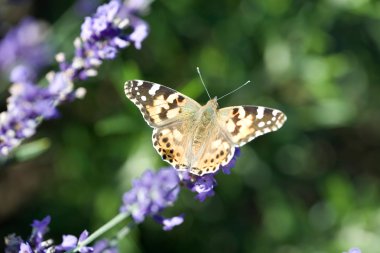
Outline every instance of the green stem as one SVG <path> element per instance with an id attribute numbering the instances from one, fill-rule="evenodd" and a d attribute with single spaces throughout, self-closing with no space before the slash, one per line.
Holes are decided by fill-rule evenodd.
<path id="1" fill-rule="evenodd" d="M 124 227 L 120 230 L 118 232 L 116 236 L 116 240 L 118 241 L 122 239 L 130 232 L 132 228 L 136 226 L 136 223 L 134 222 L 129 223 L 127 226 Z"/>
<path id="2" fill-rule="evenodd" d="M 78 245 L 73 251 L 73 252 L 77 252 L 83 247 L 87 245 L 92 242 L 100 236 L 128 217 L 130 215 L 129 214 L 125 212 L 121 212 L 123 213 L 120 213 L 108 222 L 94 232 L 86 239 L 82 242 L 78 244 Z"/>

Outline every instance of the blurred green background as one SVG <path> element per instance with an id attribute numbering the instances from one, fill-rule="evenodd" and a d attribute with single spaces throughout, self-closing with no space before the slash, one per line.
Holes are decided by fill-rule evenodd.
<path id="1" fill-rule="evenodd" d="M 150 24 L 150 33 L 141 50 L 130 47 L 122 52 L 116 60 L 107 62 L 100 68 L 100 76 L 76 85 L 85 86 L 88 92 L 85 98 L 60 107 L 61 118 L 42 123 L 36 136 L 19 148 L 7 161 L 3 161 L 0 170 L 0 237 L 14 232 L 27 239 L 32 219 L 41 219 L 49 213 L 52 217 L 50 236 L 60 243 L 62 234 L 78 234 L 85 229 L 93 231 L 115 215 L 120 207 L 122 193 L 130 188 L 131 181 L 149 168 L 156 169 L 166 165 L 155 152 L 151 143 L 151 129 L 147 126 L 136 107 L 124 97 L 123 84 L 128 79 L 143 79 L 163 84 L 178 90 L 204 104 L 209 100 L 196 73 L 196 66 L 200 67 L 205 81 L 212 96 L 221 96 L 248 80 L 254 83 L 220 101 L 221 107 L 243 104 L 261 105 L 281 109 L 289 119 L 281 130 L 258 138 L 242 148 L 242 153 L 231 175 L 217 175 L 218 185 L 215 196 L 201 203 L 193 199 L 194 195 L 184 188 L 176 205 L 166 211 L 167 215 L 186 214 L 184 224 L 169 232 L 164 232 L 155 222 L 148 220 L 134 229 L 121 244 L 122 252 L 207 252 L 304 253 L 341 252 L 355 246 L 367 253 L 380 252 L 380 130 L 380 2 L 368 0 L 250 0 L 170 1 L 153 1 L 150 12 L 143 18 Z M 59 51 L 72 52 L 72 39 L 78 35 L 83 16 L 72 11 L 72 1 L 35 0 L 0 4 L 10 6 L 1 18 L 13 24 L 24 15 L 33 15 L 52 24 L 50 43 Z"/>

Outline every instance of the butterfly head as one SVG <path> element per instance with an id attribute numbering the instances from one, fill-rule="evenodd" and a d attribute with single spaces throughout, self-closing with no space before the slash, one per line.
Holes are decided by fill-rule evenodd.
<path id="1" fill-rule="evenodd" d="M 217 97 L 213 97 L 215 98 L 209 100 L 205 107 L 210 109 L 211 110 L 216 110 L 218 107 Z"/>

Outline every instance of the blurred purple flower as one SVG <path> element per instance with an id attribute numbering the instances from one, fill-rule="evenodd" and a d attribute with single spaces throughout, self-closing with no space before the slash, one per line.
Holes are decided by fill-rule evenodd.
<path id="1" fill-rule="evenodd" d="M 88 15 L 94 11 L 95 11 L 100 2 L 99 0 L 79 0 L 75 2 L 74 9 L 76 11 L 78 15 L 82 16 L 84 15 Z"/>
<path id="2" fill-rule="evenodd" d="M 63 235 L 63 239 L 61 244 L 56 246 L 55 249 L 56 251 L 60 251 L 64 252 L 65 251 L 69 251 L 74 249 L 82 242 L 88 237 L 88 231 L 84 230 L 86 231 L 83 231 L 78 240 L 75 236 L 71 235 Z M 84 246 L 79 249 L 79 252 L 84 253 L 93 252 L 93 248 L 91 247 Z"/>
<path id="3" fill-rule="evenodd" d="M 33 251 L 29 244 L 27 243 L 21 243 L 20 248 L 20 249 L 19 253 L 33 253 Z"/>
<path id="4" fill-rule="evenodd" d="M 146 12 L 149 8 L 150 4 L 154 1 L 152 0 L 124 0 L 124 4 L 126 7 L 126 11 L 127 11 L 134 14 L 140 14 Z"/>
<path id="5" fill-rule="evenodd" d="M 100 6 L 92 17 L 86 17 L 81 29 L 81 35 L 74 40 L 75 54 L 72 61 L 68 61 L 63 53 L 56 54 L 56 59 L 59 64 L 60 72 L 52 72 L 47 75 L 48 87 L 37 86 L 32 80 L 37 76 L 35 70 L 22 65 L 14 69 L 11 76 L 13 83 L 10 89 L 11 96 L 7 100 L 7 111 L 0 113 L 0 155 L 6 156 L 25 139 L 31 136 L 36 132 L 36 128 L 43 119 L 50 119 L 58 116 L 57 106 L 61 103 L 83 97 L 86 93 L 84 88 L 74 88 L 73 82 L 86 79 L 97 75 L 97 69 L 103 61 L 115 58 L 120 49 L 125 48 L 133 42 L 137 49 L 141 47 L 141 43 L 148 34 L 148 25 L 134 14 L 137 9 L 133 10 L 118 0 L 112 0 L 108 3 Z M 31 46 L 40 43 L 42 36 L 36 38 L 38 27 L 30 20 L 25 22 L 21 27 L 28 27 L 21 29 L 16 29 L 8 35 L 0 45 L 0 67 L 11 65 L 11 59 L 16 59 L 16 55 L 22 55 L 31 62 L 33 66 L 41 66 L 48 54 Z M 28 40 L 23 39 L 22 43 L 29 45 L 28 50 L 24 51 L 13 49 L 13 44 L 20 44 L 19 40 L 28 36 Z M 143 2 L 135 4 L 133 8 L 143 8 Z M 152 2 L 146 0 L 145 4 Z"/>
<path id="6" fill-rule="evenodd" d="M 352 248 L 347 252 L 342 252 L 345 253 L 361 253 L 361 250 L 358 248 Z"/>
<path id="7" fill-rule="evenodd" d="M 130 41 L 134 42 L 135 48 L 137 49 L 141 49 L 141 44 L 144 39 L 148 36 L 149 28 L 146 22 L 143 21 L 139 19 L 134 19 L 132 23 L 135 28 L 133 32 L 131 33 L 129 37 Z"/>
<path id="8" fill-rule="evenodd" d="M 34 220 L 31 226 L 33 227 L 32 233 L 29 241 L 34 245 L 37 247 L 39 247 L 43 241 L 43 238 L 46 233 L 47 233 L 48 229 L 48 225 L 49 225 L 51 220 L 50 216 L 46 216 L 43 220 L 39 221 L 40 220 Z"/>
<path id="9" fill-rule="evenodd" d="M 46 23 L 40 21 L 36 21 L 35 19 L 29 17 L 22 20 L 19 25 L 10 30 L 0 42 L 0 72 L 7 73 L 11 72 L 12 79 L 16 77 L 18 73 L 14 73 L 14 71 L 19 72 L 19 70 L 15 67 L 21 67 L 29 72 L 28 78 L 35 78 L 38 71 L 52 62 L 52 51 L 45 39 L 48 27 Z M 29 79 L 31 82 L 33 79 Z"/>
<path id="10" fill-rule="evenodd" d="M 24 65 L 16 65 L 11 72 L 10 77 L 10 81 L 15 83 L 18 82 L 26 82 L 37 79 L 36 78 L 36 72 L 29 67 L 28 67 Z"/>
<path id="11" fill-rule="evenodd" d="M 230 171 L 231 168 L 235 167 L 235 164 L 238 156 L 239 157 L 241 153 L 241 152 L 239 147 L 236 147 L 234 153 L 233 157 L 227 165 L 223 166 L 220 167 L 222 168 L 220 168 L 224 174 L 228 174 L 232 173 Z"/>
<path id="12" fill-rule="evenodd" d="M 163 225 L 163 230 L 168 231 L 172 230 L 174 227 L 179 225 L 183 223 L 184 221 L 184 215 L 177 216 L 169 218 L 163 218 L 165 217 L 158 215 L 153 216 L 153 217 L 156 222 L 162 225 Z"/>
<path id="13" fill-rule="evenodd" d="M 10 235 L 5 238 L 5 253 L 51 253 L 49 252 L 62 253 L 72 250 L 78 247 L 83 241 L 87 239 L 88 233 L 85 229 L 78 238 L 72 235 L 63 235 L 63 239 L 61 244 L 57 245 L 53 245 L 53 240 L 43 238 L 48 230 L 48 226 L 50 222 L 50 216 L 46 216 L 42 221 L 34 220 L 32 224 L 33 229 L 29 240 L 24 241 L 20 236 Z M 93 252 L 93 248 L 86 246 L 81 246 L 78 252 L 85 253 Z"/>
<path id="14" fill-rule="evenodd" d="M 140 178 L 133 181 L 131 190 L 125 193 L 123 197 L 123 204 L 119 211 L 130 213 L 135 222 L 138 223 L 142 222 L 148 216 L 153 216 L 158 214 L 165 208 L 173 204 L 173 203 L 177 198 L 179 191 L 179 178 L 175 169 L 171 168 L 164 168 L 159 171 L 155 172 L 148 170 Z"/>
<path id="15" fill-rule="evenodd" d="M 188 172 L 179 172 L 181 180 L 186 187 L 192 191 L 198 194 L 194 197 L 202 202 L 208 197 L 212 197 L 215 193 L 213 188 L 217 186 L 217 183 L 215 179 L 215 175 L 221 170 L 224 174 L 230 174 L 230 169 L 235 166 L 236 160 L 240 155 L 240 149 L 235 147 L 235 152 L 233 157 L 227 165 L 223 166 L 217 171 L 213 173 L 206 174 L 202 176 L 195 175 Z"/>
<path id="16" fill-rule="evenodd" d="M 93 253 L 118 253 L 118 250 L 116 246 L 111 245 L 109 241 L 105 239 L 97 241 L 93 247 Z"/>
<path id="17" fill-rule="evenodd" d="M 20 251 L 21 245 L 22 244 L 24 243 L 21 237 L 14 235 L 16 234 L 12 234 L 10 235 L 9 235 L 4 238 L 5 246 L 6 246 L 4 250 L 5 253 L 15 253 Z"/>
<path id="18" fill-rule="evenodd" d="M 191 190 L 198 193 L 196 197 L 199 201 L 203 202 L 207 197 L 211 197 L 214 196 L 214 188 L 217 184 L 217 183 L 214 177 L 214 174 L 208 174 L 201 177 L 198 177 L 194 183 L 194 184 Z"/>
<path id="19" fill-rule="evenodd" d="M 45 252 L 49 252 L 49 249 L 52 249 L 52 240 L 44 240 L 44 235 L 48 230 L 48 226 L 50 222 L 50 217 L 48 216 L 43 219 L 44 220 L 38 221 L 40 220 L 34 220 L 31 226 L 33 227 L 32 233 L 29 240 L 27 241 L 22 240 L 22 238 L 14 235 L 10 235 L 5 238 L 5 246 L 6 244 L 5 251 L 7 253 L 30 253 L 35 252 L 39 253 Z"/>

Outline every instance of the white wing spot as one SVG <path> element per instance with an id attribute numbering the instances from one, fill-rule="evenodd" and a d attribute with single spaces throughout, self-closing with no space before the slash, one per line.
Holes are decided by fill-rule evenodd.
<path id="1" fill-rule="evenodd" d="M 167 99 L 167 100 L 169 103 L 173 103 L 173 102 L 178 96 L 179 95 L 175 93 L 170 95 L 169 96 Z"/>
<path id="2" fill-rule="evenodd" d="M 243 119 L 244 118 L 246 113 L 243 107 L 241 105 L 239 108 L 238 114 L 239 112 L 239 119 Z"/>
<path id="3" fill-rule="evenodd" d="M 137 86 L 139 86 L 143 85 L 144 82 L 140 80 L 138 81 L 137 82 Z"/>
<path id="4" fill-rule="evenodd" d="M 275 123 L 278 128 L 282 128 L 281 127 L 283 124 L 280 122 L 278 121 Z"/>
<path id="5" fill-rule="evenodd" d="M 258 129 L 255 133 L 256 137 L 257 136 L 263 135 L 263 132 L 259 130 Z"/>
<path id="6" fill-rule="evenodd" d="M 280 112 L 277 110 L 273 110 L 272 113 L 273 116 L 275 116 Z"/>
<path id="7" fill-rule="evenodd" d="M 160 86 L 161 85 L 155 84 L 154 84 L 148 92 L 150 95 L 154 96 L 155 95 L 157 90 L 159 90 Z"/>
<path id="8" fill-rule="evenodd" d="M 258 107 L 257 110 L 257 114 L 256 118 L 258 119 L 262 119 L 264 116 L 264 112 L 265 108 L 263 107 Z"/>
<path id="9" fill-rule="evenodd" d="M 167 118 L 173 118 L 179 114 L 180 108 L 176 108 L 169 110 L 167 113 Z"/>
<path id="10" fill-rule="evenodd" d="M 179 130 L 175 129 L 173 132 L 174 138 L 176 140 L 179 142 L 182 140 L 183 136 Z"/>
<path id="11" fill-rule="evenodd" d="M 265 126 L 265 122 L 262 121 L 258 123 L 258 126 L 261 128 Z"/>
<path id="12" fill-rule="evenodd" d="M 271 124 L 271 121 L 267 121 L 266 124 L 269 125 Z"/>
<path id="13" fill-rule="evenodd" d="M 217 149 L 221 144 L 221 140 L 219 139 L 217 140 L 213 142 L 212 142 L 211 146 L 212 145 L 211 147 L 214 149 Z"/>
<path id="14" fill-rule="evenodd" d="M 235 129 L 235 125 L 233 121 L 231 120 L 230 119 L 226 125 L 227 129 L 227 131 L 228 131 L 232 133 Z"/>
<path id="15" fill-rule="evenodd" d="M 141 96 L 141 99 L 142 101 L 146 101 L 146 96 Z"/>
<path id="16" fill-rule="evenodd" d="M 264 134 L 271 132 L 271 129 L 269 128 L 264 128 L 263 130 Z"/>
<path id="17" fill-rule="evenodd" d="M 135 87 L 135 91 L 136 91 L 140 88 L 137 87 Z"/>

